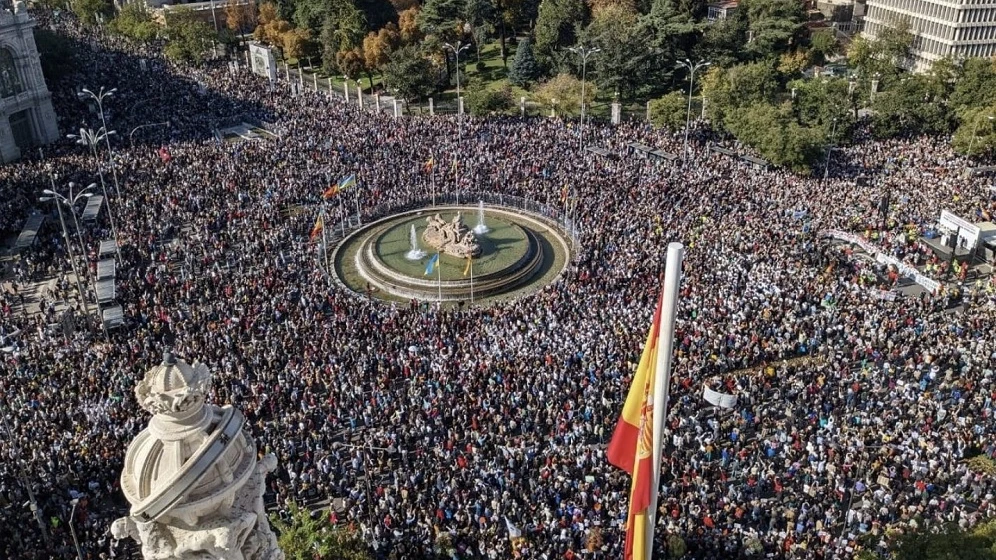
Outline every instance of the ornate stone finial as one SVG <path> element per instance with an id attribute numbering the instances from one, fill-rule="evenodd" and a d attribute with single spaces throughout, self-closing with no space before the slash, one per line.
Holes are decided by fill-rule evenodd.
<path id="1" fill-rule="evenodd" d="M 182 360 L 177 360 L 172 353 L 166 351 L 162 364 L 149 370 L 143 380 L 136 385 L 135 393 L 140 406 L 152 414 L 183 415 L 203 404 L 205 394 L 210 385 L 211 377 L 206 365 L 201 363 L 192 367 Z"/>

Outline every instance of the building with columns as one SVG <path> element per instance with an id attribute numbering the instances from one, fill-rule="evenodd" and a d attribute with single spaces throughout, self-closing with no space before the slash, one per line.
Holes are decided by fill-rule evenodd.
<path id="1" fill-rule="evenodd" d="M 935 61 L 947 56 L 954 59 L 974 57 L 991 57 L 996 55 L 996 0 L 867 0 L 867 10 L 864 20 L 864 35 L 873 39 L 884 26 L 892 26 L 904 19 L 908 20 L 912 31 L 916 36 L 913 46 L 914 59 L 910 62 L 913 70 L 924 71 Z"/>
<path id="2" fill-rule="evenodd" d="M 19 1 L 12 3 L 0 0 L 0 162 L 6 163 L 20 158 L 21 154 L 33 147 L 55 141 L 59 136 L 56 118 L 52 105 L 50 92 L 47 87 L 41 70 L 39 54 L 36 47 L 33 31 L 36 22 L 29 16 L 25 2 Z"/>

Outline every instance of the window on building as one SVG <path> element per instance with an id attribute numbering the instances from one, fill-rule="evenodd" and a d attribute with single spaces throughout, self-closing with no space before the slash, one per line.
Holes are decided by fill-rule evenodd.
<path id="1" fill-rule="evenodd" d="M 5 48 L 0 48 L 0 98 L 4 98 L 12 96 L 22 92 L 24 88 L 19 76 L 13 55 L 9 49 Z"/>

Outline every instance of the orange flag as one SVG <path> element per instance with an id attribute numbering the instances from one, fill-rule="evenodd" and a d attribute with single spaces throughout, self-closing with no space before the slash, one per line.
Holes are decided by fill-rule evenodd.
<path id="1" fill-rule="evenodd" d="M 321 214 L 316 221 L 310 233 L 310 241 L 314 241 L 317 236 L 321 235 L 322 231 L 324 227 L 324 222 L 323 217 Z"/>
<path id="2" fill-rule="evenodd" d="M 630 473 L 632 478 L 624 560 L 645 560 L 647 528 L 647 514 L 650 503 L 653 480 L 653 392 L 657 370 L 658 343 L 661 321 L 663 297 L 658 302 L 644 349 L 620 417 L 608 447 L 607 454 L 610 463 Z"/>

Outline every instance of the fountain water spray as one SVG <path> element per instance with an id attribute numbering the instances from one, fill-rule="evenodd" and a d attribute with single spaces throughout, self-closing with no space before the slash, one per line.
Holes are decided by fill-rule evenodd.
<path id="1" fill-rule="evenodd" d="M 490 231 L 486 224 L 484 218 L 484 212 L 483 201 L 479 201 L 478 218 L 478 224 L 473 228 L 473 232 L 478 235 L 482 235 L 487 233 Z"/>
<path id="2" fill-rule="evenodd" d="M 408 260 L 414 261 L 422 259 L 426 254 L 426 252 L 420 249 L 418 243 L 415 226 L 413 223 L 410 228 L 410 250 L 405 253 L 405 258 Z"/>

